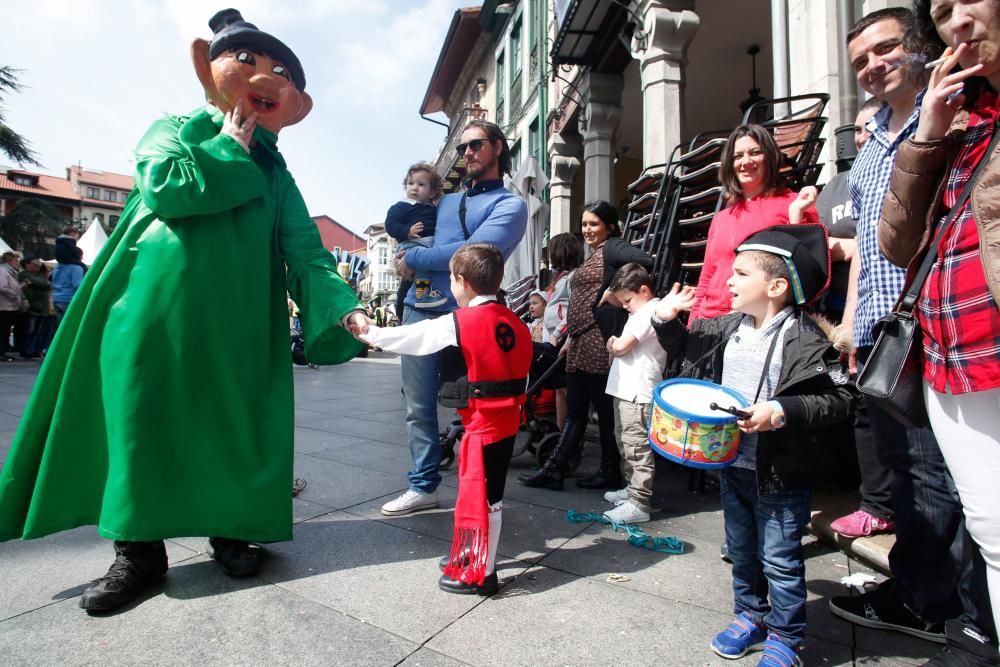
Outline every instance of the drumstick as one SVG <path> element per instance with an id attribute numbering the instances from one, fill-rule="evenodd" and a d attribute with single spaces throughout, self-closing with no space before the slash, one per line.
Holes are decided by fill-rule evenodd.
<path id="1" fill-rule="evenodd" d="M 711 410 L 726 412 L 735 416 L 742 420 L 750 419 L 752 416 L 750 413 L 740 410 L 734 406 L 731 406 L 727 408 L 719 406 L 716 402 L 712 402 L 709 406 Z"/>

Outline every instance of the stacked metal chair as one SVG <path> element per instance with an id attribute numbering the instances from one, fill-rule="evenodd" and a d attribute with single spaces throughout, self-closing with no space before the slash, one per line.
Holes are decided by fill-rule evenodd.
<path id="1" fill-rule="evenodd" d="M 657 294 L 665 293 L 675 281 L 696 286 L 702 268 L 709 227 L 715 214 L 725 206 L 718 176 L 722 149 L 731 130 L 721 130 L 700 134 L 690 141 L 676 146 L 667 163 L 648 167 L 638 180 L 628 186 L 633 199 L 628 206 L 623 236 L 626 240 L 654 257 L 654 279 Z M 771 129 L 786 160 L 781 168 L 787 186 L 794 190 L 816 183 L 822 168 L 819 157 L 824 141 L 821 133 L 828 119 L 822 115 L 829 98 L 825 93 L 760 101 L 746 110 L 742 123 L 778 108 L 788 108 L 790 112 L 760 124 Z"/>

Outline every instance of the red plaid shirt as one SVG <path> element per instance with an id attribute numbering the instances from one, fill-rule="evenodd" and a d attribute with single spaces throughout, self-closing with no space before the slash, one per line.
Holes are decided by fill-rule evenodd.
<path id="1" fill-rule="evenodd" d="M 1000 388 L 1000 311 L 988 288 L 980 254 L 980 240 L 970 200 L 962 208 L 956 220 L 950 221 L 942 239 L 938 258 L 930 272 L 918 302 L 918 317 L 923 332 L 924 376 L 934 390 L 943 394 L 949 387 L 952 395 Z M 984 158 L 1000 111 L 995 93 L 983 92 L 971 112 L 963 142 L 949 171 L 943 199 L 944 206 L 950 210 L 980 160 Z"/>

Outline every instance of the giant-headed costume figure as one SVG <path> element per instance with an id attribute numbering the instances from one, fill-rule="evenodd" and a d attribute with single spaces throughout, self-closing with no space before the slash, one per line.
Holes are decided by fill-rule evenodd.
<path id="1" fill-rule="evenodd" d="M 196 40 L 192 47 L 193 64 L 210 104 L 187 115 L 166 117 L 153 124 L 136 149 L 135 183 L 115 232 L 88 272 L 63 321 L 39 375 L 0 478 L 0 539 L 35 538 L 77 526 L 96 524 L 101 535 L 115 541 L 116 561 L 107 575 L 85 592 L 80 605 L 91 611 L 106 611 L 126 604 L 167 572 L 163 538 L 212 535 L 213 555 L 229 575 L 253 574 L 259 566 L 259 550 L 247 543 L 290 540 L 293 436 L 293 404 L 286 289 L 301 307 L 308 359 L 329 365 L 351 359 L 361 347 L 342 325 L 356 318 L 357 299 L 336 270 L 276 145 L 278 131 L 303 119 L 312 107 L 300 61 L 284 43 L 244 21 L 237 10 L 224 10 L 212 18 L 213 41 Z"/>

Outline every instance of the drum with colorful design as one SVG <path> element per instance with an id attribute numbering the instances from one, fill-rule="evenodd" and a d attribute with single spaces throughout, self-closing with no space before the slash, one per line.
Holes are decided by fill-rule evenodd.
<path id="1" fill-rule="evenodd" d="M 709 406 L 713 402 L 723 407 L 747 408 L 748 402 L 742 395 L 735 391 L 707 381 L 682 378 L 664 381 L 656 386 L 653 393 L 653 403 L 648 436 L 652 449 L 670 460 L 686 466 L 701 468 L 723 468 L 734 462 L 738 455 L 741 432 L 737 424 L 737 417 L 725 412 L 712 410 Z"/>

